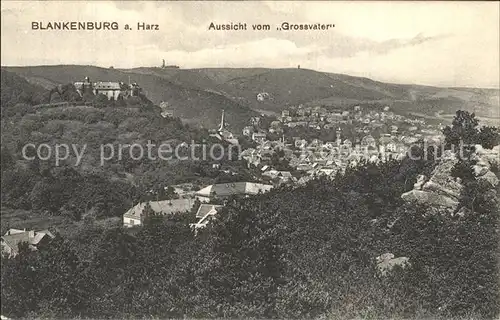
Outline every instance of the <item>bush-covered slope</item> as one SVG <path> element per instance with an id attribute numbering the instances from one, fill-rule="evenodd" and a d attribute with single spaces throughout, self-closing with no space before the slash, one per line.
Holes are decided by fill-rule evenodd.
<path id="1" fill-rule="evenodd" d="M 447 212 L 423 206 L 401 205 L 400 193 L 410 188 L 418 173 L 431 163 L 406 163 L 392 162 L 382 166 L 368 165 L 352 171 L 334 181 L 316 180 L 298 189 L 280 189 L 248 199 L 233 199 L 210 227 L 195 235 L 188 227 L 189 216 L 176 216 L 166 220 L 156 217 L 149 218 L 144 227 L 130 233 L 120 229 L 103 230 L 88 226 L 74 233 L 70 239 L 60 238 L 39 254 L 26 252 L 14 259 L 2 261 L 2 313 L 10 316 L 115 318 L 120 317 L 141 318 L 145 315 L 162 318 L 302 318 L 365 319 L 369 318 L 446 319 L 453 317 L 494 318 L 499 312 L 498 260 L 499 256 L 498 187 L 494 193 L 497 206 L 476 206 L 485 201 L 484 190 L 476 193 L 475 210 L 464 216 L 454 216 Z M 396 268 L 388 275 L 383 276 L 377 268 L 376 256 L 389 252 L 396 256 L 409 258 L 410 265 L 404 268 Z"/>
<path id="2" fill-rule="evenodd" d="M 45 90 L 41 87 L 30 83 L 23 78 L 14 73 L 6 71 L 2 69 L 1 76 L 1 104 L 2 116 L 7 116 L 12 114 L 19 110 L 31 105 L 37 104 L 44 100 L 46 94 Z"/>

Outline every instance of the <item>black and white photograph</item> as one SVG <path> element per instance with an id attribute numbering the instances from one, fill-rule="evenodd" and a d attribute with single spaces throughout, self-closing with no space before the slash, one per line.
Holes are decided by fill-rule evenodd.
<path id="1" fill-rule="evenodd" d="M 500 1 L 481 1 L 27 1 L 1 1 L 1 261 L 1 320 L 173 319 L 450 320 L 500 319 Z"/>

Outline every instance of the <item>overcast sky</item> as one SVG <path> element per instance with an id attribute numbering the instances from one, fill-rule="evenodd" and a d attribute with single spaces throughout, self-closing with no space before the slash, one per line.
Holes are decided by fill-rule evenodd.
<path id="1" fill-rule="evenodd" d="M 162 59 L 185 68 L 210 67 L 295 67 L 299 64 L 304 68 L 361 76 L 383 81 L 449 86 L 499 87 L 499 38 L 500 4 L 496 2 L 475 3 L 471 2 L 386 2 L 252 2 L 107 2 L 103 1 L 37 2 L 1 1 L 1 65 L 32 65 L 79 64 L 120 67 L 159 66 Z M 118 21 L 120 31 L 49 31 L 31 30 L 32 21 L 48 22 L 57 21 Z M 249 25 L 259 23 L 271 24 L 271 31 L 209 31 L 210 22 L 219 23 L 241 22 Z M 276 31 L 284 21 L 291 23 L 315 23 L 336 24 L 332 31 Z M 136 27 L 138 21 L 159 25 L 160 31 L 123 30 L 124 23 Z"/>

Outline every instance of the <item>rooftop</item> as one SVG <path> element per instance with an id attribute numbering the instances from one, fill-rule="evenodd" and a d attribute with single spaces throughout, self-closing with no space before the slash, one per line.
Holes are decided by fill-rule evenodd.
<path id="1" fill-rule="evenodd" d="M 183 212 L 190 211 L 193 207 L 195 203 L 195 199 L 176 199 L 174 200 L 152 201 L 139 203 L 127 211 L 124 215 L 125 216 L 133 218 L 140 218 L 143 211 L 148 202 L 150 206 L 155 213 L 164 215 L 171 214 L 179 212 Z"/>
<path id="2" fill-rule="evenodd" d="M 35 246 L 40 243 L 41 240 L 46 237 L 54 238 L 54 235 L 50 231 L 46 230 L 36 232 L 34 231 L 30 231 L 14 229 L 9 229 L 5 235 L 1 237 L 2 241 L 10 247 L 14 252 L 18 252 L 18 247 L 20 243 L 25 242 L 32 246 Z"/>
<path id="3" fill-rule="evenodd" d="M 216 195 L 224 197 L 234 195 L 254 195 L 260 192 L 264 193 L 272 189 L 273 186 L 264 184 L 248 182 L 237 182 L 235 183 L 216 184 L 208 186 L 196 192 L 196 195 L 201 196 L 208 197 Z"/>
<path id="4" fill-rule="evenodd" d="M 116 82 L 97 82 L 96 84 L 95 82 L 94 88 L 98 90 L 100 89 L 102 90 L 104 89 L 121 90 L 121 86 L 120 83 Z"/>
<path id="5" fill-rule="evenodd" d="M 223 207 L 222 205 L 204 204 L 201 204 L 196 214 L 196 218 L 202 218 L 206 216 L 207 214 L 213 210 L 217 211 L 217 209 L 219 209 Z"/>

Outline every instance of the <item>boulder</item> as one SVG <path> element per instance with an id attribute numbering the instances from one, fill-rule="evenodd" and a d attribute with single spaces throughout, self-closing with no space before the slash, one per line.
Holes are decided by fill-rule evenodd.
<path id="1" fill-rule="evenodd" d="M 377 263 L 380 263 L 387 260 L 393 259 L 395 257 L 394 254 L 390 253 L 385 253 L 377 257 L 376 258 Z"/>
<path id="2" fill-rule="evenodd" d="M 447 179 L 446 181 L 442 180 L 431 179 L 423 185 L 422 190 L 431 193 L 445 197 L 450 198 L 453 200 L 458 200 L 460 196 L 461 192 L 463 188 L 463 185 L 456 181 L 454 178 L 450 177 L 452 179 Z"/>
<path id="3" fill-rule="evenodd" d="M 408 257 L 401 257 L 395 258 L 394 254 L 390 253 L 385 253 L 375 258 L 377 259 L 376 260 L 377 264 L 377 268 L 382 275 L 384 276 L 391 271 L 394 267 L 398 266 L 402 268 L 404 268 L 410 266 L 409 259 Z"/>
<path id="4" fill-rule="evenodd" d="M 473 172 L 475 177 L 480 177 L 484 175 L 488 172 L 490 172 L 488 167 L 481 165 L 477 164 L 472 166 Z"/>
<path id="5" fill-rule="evenodd" d="M 401 195 L 402 199 L 408 202 L 413 202 L 432 205 L 438 207 L 444 207 L 453 210 L 457 210 L 458 202 L 463 186 L 460 182 L 461 181 L 451 176 L 451 171 L 458 161 L 453 153 L 446 151 L 445 152 L 442 159 L 431 174 L 430 178 L 426 181 L 425 176 L 421 175 L 418 178 L 414 186 L 414 189 Z"/>

